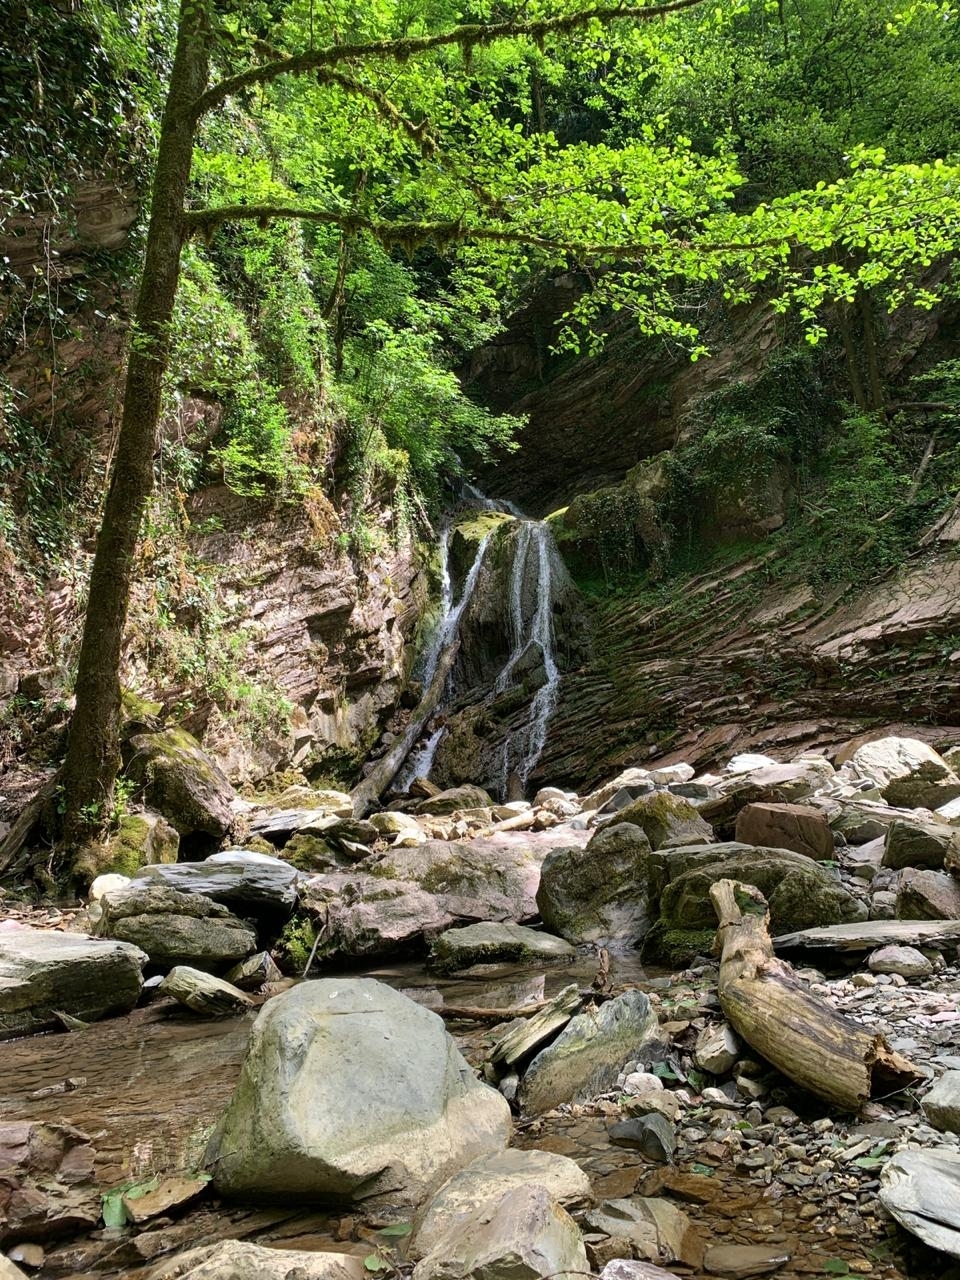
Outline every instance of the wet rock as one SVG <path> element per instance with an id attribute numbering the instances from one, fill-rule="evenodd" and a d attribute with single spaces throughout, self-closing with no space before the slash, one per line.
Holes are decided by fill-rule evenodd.
<path id="1" fill-rule="evenodd" d="M 141 888 L 133 886 L 101 898 L 103 913 L 96 926 L 98 936 L 132 943 L 147 953 L 151 963 L 163 966 L 182 964 L 205 968 L 227 967 L 252 954 L 258 945 L 255 931 L 223 906 L 198 893 L 188 893 L 162 885 Z"/>
<path id="2" fill-rule="evenodd" d="M 951 874 L 936 871 L 905 868 L 900 875 L 897 888 L 896 907 L 896 917 L 902 919 L 960 919 L 960 885 Z"/>
<path id="3" fill-rule="evenodd" d="M 704 1269 L 711 1274 L 735 1280 L 745 1280 L 749 1277 L 769 1274 L 778 1270 L 790 1261 L 790 1254 L 781 1248 L 765 1246 L 721 1245 L 707 1249 L 703 1261 Z"/>
<path id="4" fill-rule="evenodd" d="M 676 1148 L 676 1136 L 671 1123 L 662 1115 L 655 1113 L 629 1119 L 613 1124 L 608 1131 L 609 1140 L 616 1145 L 638 1150 L 651 1159 L 665 1163 L 670 1161 Z"/>
<path id="5" fill-rule="evenodd" d="M 542 1186 L 554 1200 L 565 1204 L 586 1199 L 590 1193 L 590 1179 L 574 1161 L 561 1155 L 535 1149 L 524 1150 L 509 1148 L 473 1162 L 442 1186 L 418 1213 L 411 1242 L 411 1257 L 419 1258 L 435 1250 L 444 1236 L 457 1233 L 478 1207 L 499 1200 L 511 1190 L 528 1185 Z"/>
<path id="6" fill-rule="evenodd" d="M 952 1133 L 960 1133 L 960 1070 L 948 1070 L 940 1077 L 923 1100 L 923 1110 L 928 1122 L 940 1131 Z"/>
<path id="7" fill-rule="evenodd" d="M 260 853 L 241 850 L 228 850 L 213 855 L 202 861 L 141 868 L 133 882 L 135 888 L 166 885 L 185 893 L 201 894 L 239 914 L 278 927 L 292 913 L 297 901 L 298 871 L 281 859 Z"/>
<path id="8" fill-rule="evenodd" d="M 431 963 L 443 973 L 466 968 L 475 963 L 550 963 L 571 961 L 576 955 L 575 948 L 561 938 L 512 923 L 479 923 L 462 928 L 446 931 L 433 940 L 430 957 Z"/>
<path id="9" fill-rule="evenodd" d="M 171 729 L 158 733 L 136 735 L 128 741 L 132 755 L 126 767 L 126 775 L 141 785 L 145 802 L 168 820 L 181 836 L 203 833 L 219 841 L 230 832 L 234 821 L 231 806 L 235 792 L 226 777 L 190 734 L 181 729 Z"/>
<path id="10" fill-rule="evenodd" d="M 645 994 L 637 990 L 630 990 L 613 1000 L 571 1019 L 555 1041 L 536 1055 L 522 1079 L 519 1094 L 522 1110 L 529 1114 L 540 1114 L 562 1103 L 593 1096 L 613 1086 L 623 1065 L 636 1057 L 646 1043 L 655 1040 L 658 1029 L 658 1020 Z"/>
<path id="11" fill-rule="evenodd" d="M 4 1170 L 0 1184 L 0 1246 L 21 1241 L 38 1241 L 91 1229 L 100 1220 L 100 1193 L 94 1177 L 94 1151 L 89 1136 L 70 1125 L 29 1122 L 0 1122 L 0 1169 Z"/>
<path id="12" fill-rule="evenodd" d="M 882 1170 L 879 1197 L 883 1205 L 901 1225 L 932 1248 L 960 1259 L 960 1154 L 945 1149 L 923 1150 L 906 1149 L 899 1152 L 888 1161 Z"/>
<path id="13" fill-rule="evenodd" d="M 571 1280 L 589 1270 L 585 1251 L 577 1224 L 552 1198 L 543 1186 L 529 1185 L 512 1189 L 498 1201 L 481 1205 L 451 1232 L 440 1239 L 433 1250 L 413 1269 L 414 1280 L 533 1280 L 549 1277 L 559 1280 Z"/>
<path id="14" fill-rule="evenodd" d="M 908 867 L 942 869 L 949 854 L 950 864 L 960 863 L 960 831 L 946 823 L 935 819 L 924 820 L 916 818 L 906 820 L 898 819 L 887 829 L 882 866 L 897 869 Z"/>
<path id="15" fill-rule="evenodd" d="M 443 908 L 442 901 L 412 882 L 353 872 L 332 872 L 311 878 L 301 885 L 301 898 L 305 910 L 322 921 L 324 931 L 316 954 L 321 960 L 336 955 L 354 958 L 382 956 L 424 949 L 427 941 L 454 924 L 454 915 Z"/>
<path id="16" fill-rule="evenodd" d="M 343 1253 L 302 1251 L 267 1247 L 240 1240 L 229 1240 L 190 1250 L 153 1268 L 147 1275 L 147 1280 L 250 1280 L 254 1277 L 258 1280 L 363 1280 L 367 1273 L 360 1257 Z"/>
<path id="17" fill-rule="evenodd" d="M 650 845 L 642 829 L 634 824 L 616 823 L 596 833 L 586 847 L 557 848 L 550 851 L 543 863 L 536 899 L 538 909 L 546 927 L 573 943 L 618 941 L 634 943 L 644 936 L 650 924 L 650 907 L 648 885 L 648 859 Z"/>
<path id="18" fill-rule="evenodd" d="M 242 1013 L 253 1006 L 253 1001 L 240 990 L 228 982 L 187 966 L 175 966 L 165 977 L 159 988 L 159 994 L 173 998 L 193 1012 L 206 1016 L 227 1016 Z"/>
<path id="19" fill-rule="evenodd" d="M 451 814 L 459 810 L 463 810 L 492 807 L 494 802 L 490 795 L 481 787 L 470 784 L 464 784 L 438 793 L 420 802 L 416 808 L 416 813 L 428 815 L 440 815 Z"/>
<path id="20" fill-rule="evenodd" d="M 659 791 L 639 798 L 619 812 L 616 822 L 636 825 L 644 832 L 652 849 L 709 844 L 714 840 L 713 828 L 702 819 L 696 808 L 683 798 L 664 791 Z"/>
<path id="21" fill-rule="evenodd" d="M 268 983 L 275 982 L 282 978 L 282 973 L 273 960 L 269 952 L 259 952 L 231 968 L 224 976 L 225 980 L 244 991 L 258 991 Z"/>
<path id="22" fill-rule="evenodd" d="M 305 983 L 268 1002 L 257 1017 L 237 1088 L 207 1150 L 218 1192 L 232 1196 L 327 1198 L 348 1202 L 387 1192 L 400 1193 L 406 1202 L 419 1202 L 430 1188 L 474 1160 L 505 1147 L 510 1131 L 509 1105 L 496 1091 L 478 1082 L 437 1015 L 373 979 L 330 979 Z"/>
<path id="23" fill-rule="evenodd" d="M 741 1053 L 740 1041 L 727 1022 L 705 1027 L 698 1036 L 694 1050 L 694 1060 L 698 1068 L 716 1075 L 725 1075 L 732 1069 Z"/>
<path id="24" fill-rule="evenodd" d="M 684 1239 L 692 1227 L 688 1215 L 667 1200 L 637 1196 L 606 1201 L 586 1216 L 585 1223 L 594 1231 L 628 1241 L 634 1256 L 642 1260 L 671 1262 L 679 1260 L 684 1255 Z"/>
<path id="25" fill-rule="evenodd" d="M 806 855 L 817 861 L 833 859 L 834 853 L 834 838 L 826 817 L 816 808 L 798 804 L 747 804 L 737 815 L 735 831 L 736 840 L 750 845 L 783 848 Z"/>
<path id="26" fill-rule="evenodd" d="M 142 949 L 123 941 L 109 941 L 22 926 L 0 930 L 0 1040 L 60 1028 L 57 1011 L 87 1022 L 127 1012 L 137 1003 L 142 985 L 142 968 L 148 958 Z"/>
<path id="27" fill-rule="evenodd" d="M 871 954 L 868 960 L 868 966 L 871 972 L 878 974 L 898 974 L 906 979 L 927 978 L 933 971 L 933 965 L 930 960 L 914 947 L 897 945 L 890 945 L 881 948 Z"/>

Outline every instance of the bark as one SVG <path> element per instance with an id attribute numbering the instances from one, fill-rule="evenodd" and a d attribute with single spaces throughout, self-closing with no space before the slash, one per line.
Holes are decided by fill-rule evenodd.
<path id="1" fill-rule="evenodd" d="M 843 1110 L 856 1112 L 869 1097 L 887 1095 L 916 1081 L 920 1075 L 909 1061 L 888 1047 L 882 1035 L 870 1033 L 811 994 L 796 976 L 791 966 L 775 957 L 768 930 L 769 918 L 766 901 L 758 889 L 730 880 L 720 880 L 709 891 L 719 919 L 718 939 L 722 948 L 718 993 L 723 1013 L 742 1039 L 791 1080 Z"/>
<path id="2" fill-rule="evenodd" d="M 144 264 L 129 353 L 120 432 L 92 568 L 87 609 L 76 683 L 76 704 L 62 776 L 65 846 L 73 849 L 101 827 L 109 809 L 119 762 L 120 661 L 141 520 L 154 483 L 154 460 L 163 378 L 169 356 L 169 335 L 184 238 L 184 202 L 189 180 L 195 127 L 191 106 L 206 88 L 208 69 L 208 35 L 205 0 L 181 0 L 177 47 L 162 121 Z"/>

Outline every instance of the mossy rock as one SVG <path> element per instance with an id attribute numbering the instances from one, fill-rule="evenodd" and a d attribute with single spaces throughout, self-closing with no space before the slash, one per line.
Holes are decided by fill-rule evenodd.
<path id="1" fill-rule="evenodd" d="M 133 878 L 141 867 L 161 863 L 176 863 L 179 847 L 179 836 L 176 830 L 160 816 L 149 814 L 127 814 L 120 821 L 118 829 L 100 844 L 88 844 L 75 862 L 77 873 L 84 882 L 90 882 L 100 874 L 115 873 Z"/>
<path id="2" fill-rule="evenodd" d="M 480 923 L 457 929 L 447 930 L 434 940 L 431 946 L 430 964 L 440 972 L 452 972 L 482 963 L 544 963 L 569 962 L 575 958 L 575 948 L 561 938 L 511 923 Z"/>
<path id="3" fill-rule="evenodd" d="M 181 836 L 202 832 L 219 840 L 229 832 L 234 821 L 231 806 L 234 790 L 225 776 L 190 734 L 180 728 L 171 728 L 159 733 L 138 734 L 131 738 L 128 747 L 130 755 L 125 774 L 142 785 L 145 801 L 171 822 Z"/>
<path id="4" fill-rule="evenodd" d="M 277 851 L 275 846 L 261 836 L 253 836 L 243 842 L 242 848 L 246 851 L 261 853 L 273 857 L 277 857 Z"/>
<path id="5" fill-rule="evenodd" d="M 313 950 L 317 935 L 316 928 L 312 919 L 305 915 L 296 915 L 287 922 L 276 944 L 275 957 L 278 965 L 285 974 L 299 977 L 303 975 Z"/>
<path id="6" fill-rule="evenodd" d="M 714 838 L 713 828 L 699 816 L 696 809 L 684 798 L 665 791 L 658 791 L 640 797 L 616 814 L 616 822 L 637 825 L 643 830 L 653 850 L 671 846 L 685 846 L 711 843 Z"/>
<path id="7" fill-rule="evenodd" d="M 711 956 L 716 931 L 709 929 L 693 930 L 671 929 L 661 919 L 648 932 L 641 945 L 641 957 L 644 962 L 658 964 L 671 969 L 682 969 L 688 967 L 697 956 Z"/>
<path id="8" fill-rule="evenodd" d="M 299 870 L 313 872 L 327 871 L 340 865 L 336 853 L 326 841 L 314 835 L 296 834 L 282 849 L 282 858 Z M 271 847 L 271 853 L 276 857 L 276 850 Z"/>

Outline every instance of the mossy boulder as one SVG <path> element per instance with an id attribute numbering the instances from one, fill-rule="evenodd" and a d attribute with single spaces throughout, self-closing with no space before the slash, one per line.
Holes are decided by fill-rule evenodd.
<path id="1" fill-rule="evenodd" d="M 101 897 L 102 915 L 96 926 L 97 936 L 128 942 L 146 952 L 153 964 L 164 967 L 183 964 L 210 971 L 228 967 L 252 954 L 257 949 L 257 936 L 254 930 L 225 907 L 202 894 L 183 892 L 165 885 L 132 885 Z"/>
<path id="2" fill-rule="evenodd" d="M 465 784 L 441 792 L 420 802 L 417 808 L 417 813 L 425 815 L 446 815 L 457 811 L 492 807 L 494 802 L 490 795 L 481 787 L 470 784 Z"/>
<path id="3" fill-rule="evenodd" d="M 195 738 L 184 730 L 173 728 L 159 733 L 139 734 L 130 739 L 126 775 L 141 784 L 145 801 L 168 820 L 181 835 L 206 834 L 218 840 L 228 834 L 233 824 L 232 804 L 234 791 L 226 776 L 202 750 Z"/>
<path id="4" fill-rule="evenodd" d="M 306 834 L 297 834 L 284 845 L 282 852 L 283 859 L 301 871 L 320 872 L 340 867 L 341 862 L 332 846 L 318 836 Z"/>
<path id="5" fill-rule="evenodd" d="M 431 947 L 430 960 L 433 967 L 442 972 L 451 972 L 480 963 L 541 963 L 568 962 L 576 956 L 575 948 L 561 938 L 512 923 L 480 923 L 457 929 L 447 930 L 434 940 Z"/>
<path id="6" fill-rule="evenodd" d="M 160 815 L 145 813 L 124 815 L 117 829 L 100 844 L 93 844 L 86 847 L 75 863 L 78 876 L 85 881 L 91 881 L 99 875 L 111 873 L 134 877 L 140 868 L 147 865 L 175 863 L 177 859 L 180 839 L 178 832 Z"/>
<path id="7" fill-rule="evenodd" d="M 634 824 L 616 823 L 597 832 L 586 847 L 564 847 L 551 850 L 543 863 L 536 904 L 547 928 L 573 943 L 625 941 L 632 944 L 643 937 L 650 925 L 649 874 L 650 844 L 643 830 Z"/>
<path id="8" fill-rule="evenodd" d="M 636 825 L 643 830 L 653 850 L 669 847 L 676 847 L 710 843 L 715 839 L 712 827 L 702 819 L 695 808 L 685 799 L 665 791 L 658 791 L 639 797 L 617 814 L 617 822 Z"/>
<path id="9" fill-rule="evenodd" d="M 716 931 L 711 929 L 695 930 L 680 930 L 667 928 L 662 921 L 657 921 L 648 932 L 641 945 L 641 957 L 644 962 L 662 965 L 671 969 L 682 969 L 691 965 L 697 956 L 711 956 Z"/>

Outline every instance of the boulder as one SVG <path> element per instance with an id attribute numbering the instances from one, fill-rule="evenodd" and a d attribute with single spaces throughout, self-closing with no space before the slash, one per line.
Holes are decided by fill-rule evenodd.
<path id="1" fill-rule="evenodd" d="M 650 924 L 651 914 L 648 884 L 649 841 L 641 828 L 633 824 L 617 823 L 597 832 L 586 847 L 567 847 L 550 850 L 542 866 L 536 903 L 545 926 L 573 943 L 621 941 L 631 945 L 643 938 Z"/>
<path id="2" fill-rule="evenodd" d="M 227 1240 L 189 1250 L 156 1266 L 147 1273 L 146 1280 L 263 1280 L 362 1280 L 369 1276 L 359 1256 L 338 1252 L 317 1252 L 266 1247 L 242 1240 Z"/>
<path id="3" fill-rule="evenodd" d="M 960 832 L 949 824 L 935 819 L 910 818 L 897 820 L 891 824 L 886 833 L 882 865 L 889 868 L 919 867 L 939 870 L 945 866 L 949 855 L 951 865 L 960 865 Z"/>
<path id="4" fill-rule="evenodd" d="M 861 845 L 886 836 L 889 827 L 896 821 L 915 816 L 906 810 L 897 810 L 878 802 L 858 799 L 845 799 L 831 806 L 828 820 L 834 833 L 843 837 L 846 842 L 853 845 Z"/>
<path id="5" fill-rule="evenodd" d="M 850 764 L 857 777 L 873 779 L 878 785 L 890 805 L 912 808 L 920 807 L 934 809 L 960 795 L 960 778 L 940 755 L 924 742 L 910 738 L 887 737 L 862 745 L 852 756 Z"/>
<path id="6" fill-rule="evenodd" d="M 576 955 L 575 948 L 561 938 L 520 925 L 509 923 L 477 923 L 463 928 L 448 930 L 436 937 L 431 946 L 430 960 L 434 967 L 443 972 L 450 972 L 481 963 L 550 963 L 571 961 Z"/>
<path id="7" fill-rule="evenodd" d="M 257 933 L 225 907 L 198 893 L 188 893 L 159 884 L 146 887 L 131 887 L 105 895 L 101 900 L 103 914 L 95 926 L 97 935 L 132 943 L 148 954 L 151 963 L 165 967 L 181 964 L 210 969 L 227 967 L 247 957 L 257 949 Z"/>
<path id="8" fill-rule="evenodd" d="M 136 946 L 123 941 L 105 941 L 78 934 L 49 931 L 20 926 L 0 928 L 0 1040 L 61 1028 L 56 1012 L 64 1012 L 85 1022 L 128 1012 L 138 1000 L 142 986 L 142 968 L 148 956 Z"/>
<path id="9" fill-rule="evenodd" d="M 934 1127 L 944 1132 L 960 1133 L 960 1070 L 948 1070 L 941 1075 L 923 1100 L 923 1111 L 928 1122 Z"/>
<path id="10" fill-rule="evenodd" d="M 731 1071 L 742 1052 L 739 1039 L 728 1023 L 722 1022 L 704 1028 L 698 1035 L 694 1050 L 694 1062 L 699 1069 L 720 1076 L 725 1075 Z"/>
<path id="11" fill-rule="evenodd" d="M 206 1016 L 223 1016 L 240 1014 L 252 1007 L 254 1002 L 240 990 L 229 982 L 187 966 L 176 966 L 167 974 L 158 988 L 159 994 L 173 998 L 193 1012 Z"/>
<path id="12" fill-rule="evenodd" d="M 641 793 L 653 790 L 655 785 L 651 780 L 648 769 L 633 767 L 625 770 L 609 782 L 598 788 L 582 799 L 581 803 L 584 810 L 598 810 L 604 807 L 621 789 L 636 786 L 643 789 Z"/>
<path id="13" fill-rule="evenodd" d="M 679 1260 L 685 1251 L 684 1242 L 692 1227 L 691 1219 L 678 1207 L 665 1199 L 636 1196 L 606 1201 L 587 1215 L 585 1221 L 588 1229 L 619 1239 L 627 1240 L 635 1257 L 642 1260 L 671 1262 Z"/>
<path id="14" fill-rule="evenodd" d="M 652 849 L 713 843 L 714 838 L 713 829 L 699 814 L 696 808 L 683 798 L 664 791 L 658 791 L 634 801 L 618 813 L 616 822 L 636 825 L 644 831 Z"/>
<path id="15" fill-rule="evenodd" d="M 640 1056 L 644 1045 L 656 1039 L 659 1023 L 646 995 L 634 988 L 595 1009 L 573 1017 L 553 1042 L 535 1056 L 521 1080 L 518 1096 L 522 1110 L 527 1114 L 540 1114 L 563 1103 L 590 1098 L 614 1086 L 625 1063 Z"/>
<path id="16" fill-rule="evenodd" d="M 933 1249 L 960 1259 L 960 1153 L 942 1149 L 924 1150 L 906 1149 L 898 1152 L 885 1164 L 881 1173 L 879 1197 L 885 1208 L 901 1225 Z"/>
<path id="17" fill-rule="evenodd" d="M 493 807 L 494 802 L 490 795 L 481 787 L 470 784 L 465 784 L 438 793 L 421 801 L 416 808 L 417 814 L 434 815 L 444 815 L 463 810 Z"/>
<path id="18" fill-rule="evenodd" d="M 301 885 L 301 900 L 305 910 L 324 922 L 323 936 L 316 954 L 321 960 L 335 955 L 354 958 L 383 956 L 424 949 L 431 938 L 453 925 L 455 917 L 444 908 L 441 901 L 413 882 L 353 872 L 330 872 L 309 879 Z"/>
<path id="19" fill-rule="evenodd" d="M 439 1239 L 433 1251 L 420 1261 L 413 1272 L 413 1280 L 577 1280 L 590 1271 L 577 1223 L 552 1199 L 548 1190 L 539 1184 L 514 1187 L 497 1201 L 481 1204 L 451 1232 Z"/>
<path id="20" fill-rule="evenodd" d="M 259 991 L 267 984 L 282 979 L 282 973 L 268 952 L 263 951 L 254 955 L 234 966 L 224 976 L 225 980 L 244 991 Z"/>
<path id="21" fill-rule="evenodd" d="M 234 819 L 231 807 L 235 792 L 226 777 L 190 734 L 181 729 L 169 729 L 162 732 L 136 735 L 129 740 L 131 755 L 126 768 L 126 775 L 142 785 L 145 802 L 168 820 L 181 836 L 202 833 L 219 841 L 231 831 Z"/>
<path id="22" fill-rule="evenodd" d="M 638 1117 L 627 1119 L 614 1124 L 608 1130 L 608 1138 L 615 1145 L 641 1151 L 648 1159 L 663 1163 L 670 1162 L 676 1149 L 676 1137 L 673 1125 L 659 1108 L 650 1108 Z"/>
<path id="23" fill-rule="evenodd" d="M 475 1161 L 456 1174 L 439 1189 L 419 1212 L 415 1221 L 410 1253 L 412 1257 L 419 1258 L 433 1251 L 445 1235 L 456 1235 L 478 1207 L 499 1201 L 506 1193 L 523 1186 L 534 1185 L 544 1188 L 553 1199 L 563 1204 L 587 1199 L 590 1194 L 590 1179 L 572 1159 L 542 1150 L 509 1148 Z"/>
<path id="24" fill-rule="evenodd" d="M 379 835 L 392 843 L 402 844 L 406 840 L 411 840 L 415 845 L 425 842 L 426 836 L 414 817 L 406 813 L 391 811 L 370 814 L 369 821 Z"/>
<path id="25" fill-rule="evenodd" d="M 909 980 L 931 976 L 933 969 L 933 964 L 925 955 L 914 947 L 902 945 L 887 945 L 873 952 L 868 959 L 868 967 L 872 973 L 897 974 Z"/>
<path id="26" fill-rule="evenodd" d="M 731 879 L 757 886 L 767 899 L 771 915 L 771 929 L 774 934 L 861 919 L 866 915 L 866 908 L 833 877 L 829 871 L 803 854 L 772 848 L 752 848 L 739 845 L 719 845 L 707 852 L 710 860 L 701 860 L 669 882 L 660 898 L 660 926 L 668 930 L 699 930 L 716 928 L 716 914 L 709 896 L 710 887 L 720 879 Z"/>
<path id="27" fill-rule="evenodd" d="M 960 886 L 954 876 L 944 872 L 906 868 L 901 871 L 898 882 L 895 913 L 897 918 L 907 920 L 925 919 L 960 920 Z"/>
<path id="28" fill-rule="evenodd" d="M 296 808 L 312 811 L 316 814 L 323 814 L 346 818 L 353 817 L 353 798 L 347 793 L 332 789 L 315 788 L 303 785 L 292 785 L 277 796 L 271 807 L 281 810 Z"/>
<path id="29" fill-rule="evenodd" d="M 812 806 L 784 803 L 753 803 L 745 806 L 736 817 L 735 840 L 746 844 L 786 849 L 803 854 L 815 860 L 831 860 L 834 856 L 834 838 L 828 822 L 822 812 Z"/>
<path id="30" fill-rule="evenodd" d="M 245 918 L 252 917 L 266 925 L 278 927 L 291 914 L 297 902 L 298 871 L 285 861 L 265 854 L 236 849 L 217 853 L 200 862 L 183 862 L 172 865 L 143 867 L 133 882 L 136 889 L 164 885 L 185 893 L 200 894 L 231 909 Z"/>
<path id="31" fill-rule="evenodd" d="M 121 818 L 117 830 L 106 839 L 102 849 L 96 856 L 97 869 L 105 873 L 115 873 L 130 877 L 134 876 L 140 868 L 148 865 L 175 863 L 177 859 L 180 837 L 176 829 L 159 814 L 145 813 L 128 813 Z"/>
<path id="32" fill-rule="evenodd" d="M 216 1188 L 222 1195 L 349 1202 L 384 1193 L 398 1193 L 407 1203 L 422 1201 L 428 1190 L 474 1160 L 505 1147 L 510 1131 L 510 1108 L 499 1093 L 476 1080 L 438 1016 L 378 981 L 361 978 L 309 981 L 267 1002 L 257 1017 L 237 1087 L 207 1149 Z"/>
<path id="33" fill-rule="evenodd" d="M 699 805 L 699 813 L 721 835 L 732 834 L 737 815 L 748 803 L 795 802 L 807 798 L 831 782 L 836 775 L 826 758 L 813 755 L 788 764 L 770 764 L 734 775 L 719 784 L 720 798 Z"/>
<path id="34" fill-rule="evenodd" d="M 438 907 L 453 916 L 477 920 L 529 920 L 537 915 L 536 895 L 540 876 L 540 866 L 546 851 L 523 843 L 498 843 L 494 840 L 459 843 L 432 840 L 414 848 L 392 848 L 382 855 L 374 855 L 358 865 L 358 870 L 383 878 L 413 881 L 437 900 Z"/>

